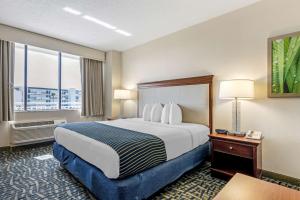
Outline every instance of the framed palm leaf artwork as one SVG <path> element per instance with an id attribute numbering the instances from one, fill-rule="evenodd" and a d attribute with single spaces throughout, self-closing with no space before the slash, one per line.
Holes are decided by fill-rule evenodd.
<path id="1" fill-rule="evenodd" d="M 300 32 L 274 37 L 268 39 L 268 92 L 269 97 L 300 97 Z"/>

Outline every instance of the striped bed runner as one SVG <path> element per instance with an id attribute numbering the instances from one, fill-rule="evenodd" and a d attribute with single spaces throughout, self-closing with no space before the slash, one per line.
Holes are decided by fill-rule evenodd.
<path id="1" fill-rule="evenodd" d="M 95 122 L 79 122 L 77 123 L 71 123 L 60 125 L 58 126 L 78 133 L 108 145 L 112 148 L 118 153 L 120 161 L 120 167 L 119 178 L 123 178 L 127 176 L 135 174 L 160 164 L 161 163 L 166 161 L 167 157 L 164 142 L 159 138 L 155 136 L 148 134 L 125 129 L 111 126 Z"/>

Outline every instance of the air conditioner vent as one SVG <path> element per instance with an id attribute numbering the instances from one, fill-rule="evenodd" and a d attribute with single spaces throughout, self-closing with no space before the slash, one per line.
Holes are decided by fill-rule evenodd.
<path id="1" fill-rule="evenodd" d="M 67 123 L 65 119 L 56 119 L 54 120 L 48 120 L 24 122 L 16 122 L 12 124 L 11 129 L 11 146 L 14 146 L 23 145 L 42 142 L 47 141 L 54 140 L 54 130 L 57 124 Z"/>
<path id="2" fill-rule="evenodd" d="M 13 125 L 17 128 L 26 127 L 36 126 L 47 125 L 52 125 L 54 124 L 54 120 L 50 120 L 52 121 L 42 121 L 34 122 L 18 123 L 17 123 Z"/>

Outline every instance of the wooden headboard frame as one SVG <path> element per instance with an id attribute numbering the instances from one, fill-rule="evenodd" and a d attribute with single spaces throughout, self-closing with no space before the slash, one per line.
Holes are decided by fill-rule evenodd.
<path id="1" fill-rule="evenodd" d="M 149 88 L 162 87 L 181 86 L 186 85 L 208 84 L 209 86 L 209 112 L 209 123 L 210 133 L 212 133 L 213 127 L 213 75 L 209 75 L 205 76 L 202 76 L 185 78 L 169 80 L 167 80 L 152 82 L 141 83 L 137 84 L 138 90 L 141 89 Z M 139 107 L 138 109 L 138 114 L 139 112 Z"/>

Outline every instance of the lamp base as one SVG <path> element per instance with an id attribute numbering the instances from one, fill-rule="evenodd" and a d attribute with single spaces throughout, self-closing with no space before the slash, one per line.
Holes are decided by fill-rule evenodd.
<path id="1" fill-rule="evenodd" d="M 241 106 L 241 102 L 238 101 L 236 97 L 235 101 L 232 102 L 232 129 L 236 131 L 237 132 L 241 131 L 240 130 L 241 125 L 240 124 L 241 113 L 240 110 Z"/>

